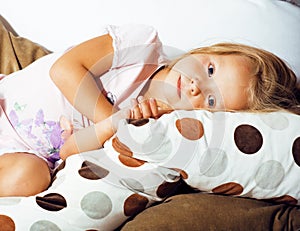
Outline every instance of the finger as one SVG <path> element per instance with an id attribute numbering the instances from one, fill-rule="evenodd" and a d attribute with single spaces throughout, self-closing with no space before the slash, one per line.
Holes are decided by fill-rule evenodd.
<path id="1" fill-rule="evenodd" d="M 139 119 L 142 118 L 142 114 L 140 108 L 138 104 L 138 101 L 135 99 L 131 99 L 131 103 L 132 109 L 131 108 L 132 114 L 132 116 L 131 117 L 135 119 Z"/>
<path id="2" fill-rule="evenodd" d="M 136 119 L 140 119 L 144 117 L 143 116 L 141 112 L 140 107 L 138 105 L 132 109 L 132 115 L 133 113 L 132 118 Z"/>
<path id="3" fill-rule="evenodd" d="M 138 101 L 134 98 L 132 98 L 130 102 L 131 103 L 131 107 L 132 109 L 138 105 Z"/>
<path id="4" fill-rule="evenodd" d="M 154 98 L 150 98 L 149 101 L 150 111 L 151 109 L 152 115 L 155 119 L 156 118 L 160 115 L 159 114 L 157 102 Z"/>
<path id="5" fill-rule="evenodd" d="M 126 115 L 127 120 L 128 119 L 132 118 L 132 113 L 131 109 L 126 109 L 125 113 Z"/>
<path id="6" fill-rule="evenodd" d="M 145 118 L 150 118 L 152 115 L 151 108 L 150 108 L 148 100 L 145 100 L 144 97 L 140 96 L 139 95 L 138 100 L 140 107 L 140 109 L 142 113 L 142 117 Z"/>

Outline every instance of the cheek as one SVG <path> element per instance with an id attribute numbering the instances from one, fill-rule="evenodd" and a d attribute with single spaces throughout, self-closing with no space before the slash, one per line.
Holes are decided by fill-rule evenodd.
<path id="1" fill-rule="evenodd" d="M 207 106 L 204 101 L 203 97 L 196 99 L 192 99 L 193 103 L 192 101 L 193 107 L 194 109 L 207 108 Z"/>

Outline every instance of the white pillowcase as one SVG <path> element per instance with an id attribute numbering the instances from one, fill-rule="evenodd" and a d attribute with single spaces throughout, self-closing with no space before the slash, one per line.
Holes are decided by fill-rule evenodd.
<path id="1" fill-rule="evenodd" d="M 299 183 L 300 167 L 300 116 L 285 112 L 263 113 L 243 113 L 217 112 L 213 113 L 203 110 L 177 111 L 164 115 L 158 120 L 151 119 L 145 125 L 137 126 L 121 122 L 117 133 L 118 145 L 111 144 L 114 148 L 123 146 L 123 150 L 115 149 L 121 153 L 126 153 L 139 160 L 144 160 L 157 165 L 179 170 L 187 183 L 191 186 L 205 192 L 272 200 L 274 202 L 282 202 L 292 204 L 300 204 L 300 187 Z"/>
<path id="2" fill-rule="evenodd" d="M 225 41 L 241 42 L 260 47 L 273 52 L 288 62 L 300 79 L 300 48 L 299 44 L 300 38 L 300 8 L 287 2 L 276 0 L 228 0 L 224 1 L 216 0 L 166 0 L 162 1 L 118 0 L 103 1 L 95 0 L 89 0 L 88 3 L 73 2 L 71 7 L 68 2 L 57 0 L 45 1 L 45 4 L 36 4 L 36 0 L 29 0 L 22 2 L 15 0 L 1 2 L 1 13 L 12 25 L 19 34 L 41 44 L 54 51 L 61 50 L 94 36 L 99 35 L 105 25 L 110 24 L 120 25 L 130 23 L 138 23 L 151 25 L 158 29 L 162 42 L 169 48 L 168 52 L 173 54 L 182 51 L 186 51 L 192 48 L 216 42 Z"/>
<path id="3" fill-rule="evenodd" d="M 140 212 L 155 202 L 162 200 L 177 188 L 180 176 L 191 186 L 204 192 L 271 200 L 269 201 L 292 204 L 300 204 L 300 187 L 299 183 L 300 167 L 300 116 L 283 112 L 254 114 L 250 113 L 211 112 L 199 110 L 192 111 L 177 111 L 164 115 L 158 120 L 142 120 L 139 125 L 128 124 L 125 120 L 120 122 L 118 132 L 113 138 L 106 142 L 103 149 L 84 153 L 69 157 L 56 175 L 53 184 L 45 191 L 32 197 L 8 197 L 0 198 L 0 223 L 13 230 L 30 230 L 35 231 L 43 229 L 52 230 L 114 230 L 131 216 Z"/>

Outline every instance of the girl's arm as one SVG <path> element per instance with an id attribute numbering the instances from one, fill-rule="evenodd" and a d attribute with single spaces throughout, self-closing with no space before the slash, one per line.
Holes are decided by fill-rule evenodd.
<path id="1" fill-rule="evenodd" d="M 95 124 L 80 130 L 74 133 L 67 139 L 63 145 L 60 150 L 60 155 L 61 159 L 65 160 L 69 156 L 82 152 L 94 150 L 101 148 L 106 141 L 113 136 L 116 131 L 118 124 L 121 119 L 125 119 L 130 117 L 130 111 L 123 109 L 113 114 L 107 118 Z"/>
<path id="2" fill-rule="evenodd" d="M 50 77 L 70 103 L 79 111 L 95 123 L 96 123 L 106 118 L 112 114 L 112 105 L 110 104 L 97 85 L 95 79 L 108 71 L 112 64 L 113 54 L 112 39 L 109 34 L 93 38 L 74 47 L 61 56 L 53 65 L 50 70 Z"/>
<path id="3" fill-rule="evenodd" d="M 106 119 L 102 120 L 95 124 L 86 128 L 80 130 L 74 133 L 69 137 L 61 148 L 60 152 L 60 156 L 63 160 L 72 155 L 82 152 L 94 150 L 101 148 L 106 141 L 113 136 L 117 128 L 118 124 L 121 119 L 129 119 L 153 118 L 157 118 L 167 111 L 159 111 L 156 100 L 154 99 L 145 100 L 142 98 L 138 98 L 140 100 L 132 99 L 132 109 L 123 109 L 113 114 Z"/>
<path id="4" fill-rule="evenodd" d="M 105 142 L 107 140 L 113 136 L 114 132 L 113 128 L 112 128 L 110 120 L 111 120 L 111 116 L 93 125 L 86 128 L 80 130 L 74 133 L 69 137 L 61 148 L 60 151 L 60 157 L 64 160 L 69 156 L 83 152 L 87 151 L 94 150 L 101 148 Z"/>

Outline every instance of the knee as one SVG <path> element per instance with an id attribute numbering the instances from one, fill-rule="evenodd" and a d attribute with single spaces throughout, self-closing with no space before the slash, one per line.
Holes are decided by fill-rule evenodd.
<path id="1" fill-rule="evenodd" d="M 50 172 L 46 162 L 40 158 L 34 155 L 26 153 L 10 153 L 1 156 L 0 163 L 0 196 L 27 196 L 34 195 L 45 190 L 49 186 L 51 179 Z"/>

